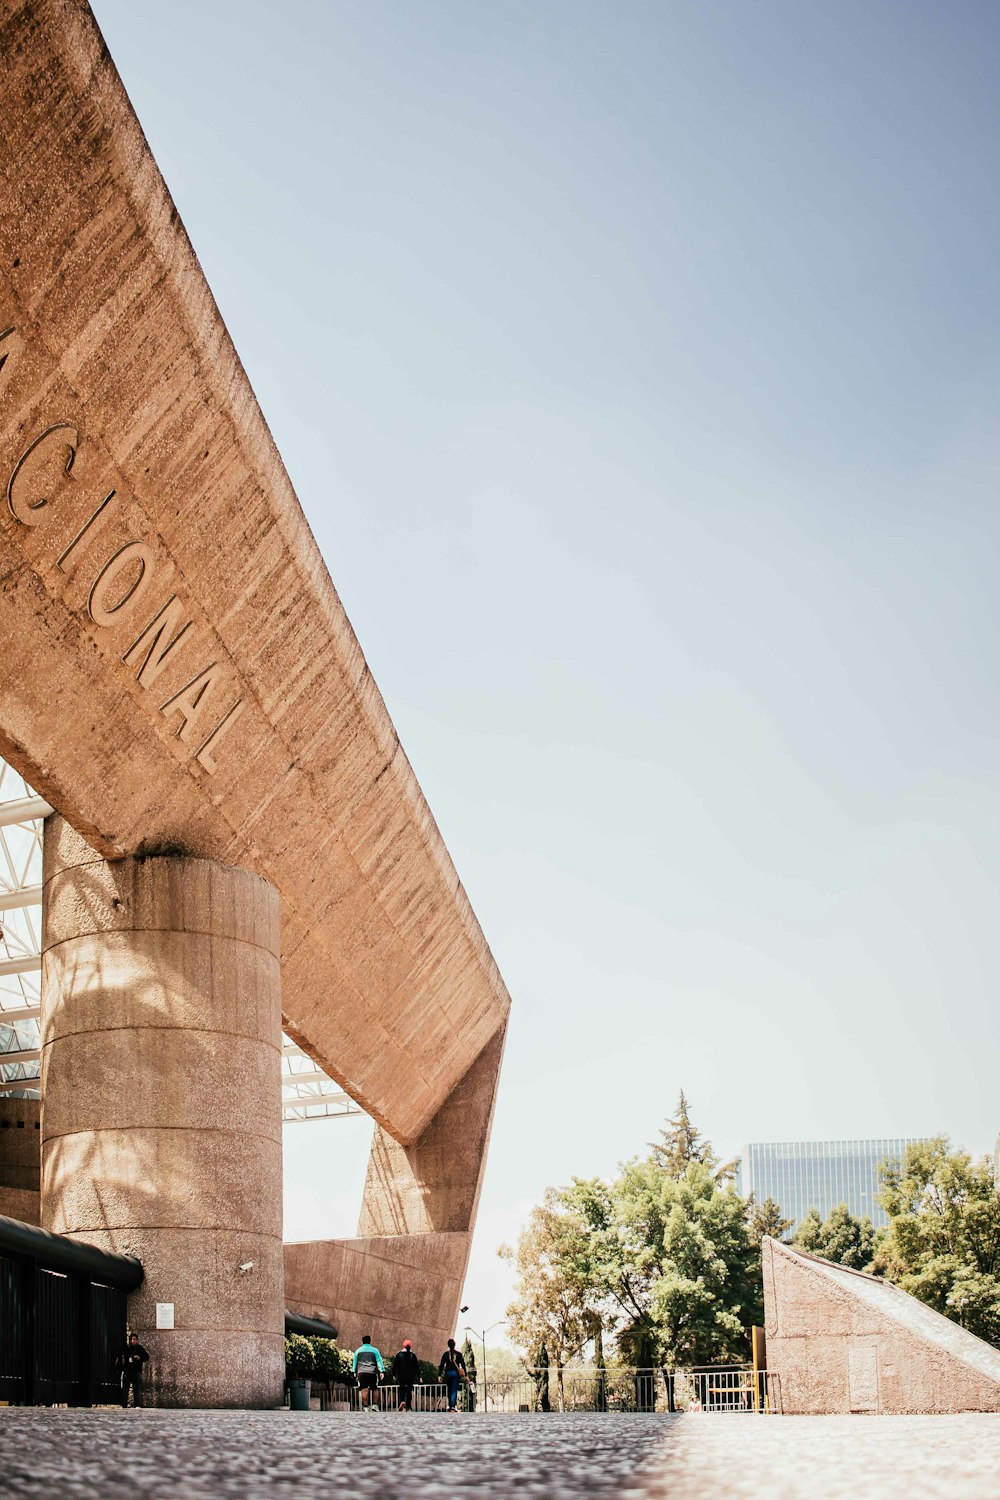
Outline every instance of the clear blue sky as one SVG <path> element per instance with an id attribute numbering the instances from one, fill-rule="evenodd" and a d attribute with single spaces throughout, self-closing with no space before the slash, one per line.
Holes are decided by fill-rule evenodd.
<path id="1" fill-rule="evenodd" d="M 998 681 L 998 200 L 1000 8 L 967 0 L 783 0 L 652 3 L 522 0 L 284 0 L 95 0 L 95 9 L 336 582 L 514 998 L 514 1018 L 467 1300 L 478 1327 L 503 1315 L 507 1271 L 492 1255 L 548 1184 L 606 1170 L 645 1145 L 684 1086 L 698 1121 L 727 1153 L 746 1140 L 945 1132 L 982 1151 L 1000 1126 L 997 983 L 1000 768 Z M 364 1160 L 364 1121 L 289 1130 L 287 1224 L 290 1237 L 352 1232 Z"/>

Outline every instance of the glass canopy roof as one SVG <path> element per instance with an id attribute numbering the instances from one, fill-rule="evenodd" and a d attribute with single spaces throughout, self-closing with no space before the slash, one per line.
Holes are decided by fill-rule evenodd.
<path id="1" fill-rule="evenodd" d="M 0 759 L 0 1097 L 40 1098 L 40 1066 L 41 898 L 43 819 L 52 810 L 9 765 Z M 359 1107 L 305 1052 L 287 1037 L 283 1037 L 282 1074 L 282 1110 L 285 1123 L 361 1113 Z"/>

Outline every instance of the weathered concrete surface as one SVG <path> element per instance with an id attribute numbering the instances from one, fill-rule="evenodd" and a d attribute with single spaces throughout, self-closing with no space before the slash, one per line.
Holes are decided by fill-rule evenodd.
<path id="1" fill-rule="evenodd" d="M 340 1330 L 341 1343 L 354 1347 L 368 1331 L 383 1348 L 396 1349 L 405 1337 L 411 1338 L 424 1358 L 438 1359 L 456 1326 L 489 1143 L 506 1031 L 494 1037 L 415 1144 L 404 1148 L 377 1126 L 374 1132 L 357 1239 L 285 1245 L 286 1301 L 294 1311 L 326 1317 Z"/>
<path id="2" fill-rule="evenodd" d="M 31 1224 L 39 1224 L 40 1144 L 40 1101 L 0 1097 L 0 1214 Z"/>
<path id="3" fill-rule="evenodd" d="M 358 1230 L 360 1236 L 470 1231 L 475 1222 L 492 1124 L 505 1040 L 505 1028 L 492 1039 L 416 1142 L 408 1147 L 399 1144 L 377 1126 L 374 1133 Z"/>
<path id="4" fill-rule="evenodd" d="M 61 818 L 51 818 L 44 843 L 42 1028 L 42 1219 L 44 1228 L 140 1258 L 146 1281 L 129 1299 L 129 1323 L 150 1353 L 152 1397 L 162 1405 L 274 1407 L 281 1399 L 284 1378 L 280 1072 L 281 1061 L 278 897 L 260 877 L 207 861 L 168 857 L 104 861 Z M 175 1329 L 156 1331 L 156 1303 L 174 1303 Z"/>
<path id="5" fill-rule="evenodd" d="M 0 9 L 0 44 L 5 62 L 4 119 L 0 142 L 0 449 L 0 654 L 0 752 L 107 857 L 166 848 L 256 871 L 282 898 L 285 1027 L 395 1138 L 412 1143 L 505 1020 L 509 998 L 319 554 L 247 380 L 89 10 L 82 0 L 26 0 Z"/>
<path id="6" fill-rule="evenodd" d="M 784 1413 L 1000 1412 L 1000 1352 L 886 1281 L 807 1255 L 770 1239 L 764 1239 L 763 1260 L 767 1360 L 773 1399 Z"/>
<path id="7" fill-rule="evenodd" d="M 325 1318 L 338 1328 L 338 1342 L 344 1347 L 355 1348 L 367 1332 L 384 1352 L 395 1353 L 404 1338 L 411 1338 L 419 1357 L 437 1361 L 441 1356 L 448 1337 L 453 1336 L 469 1252 L 469 1235 L 448 1233 L 378 1237 L 285 1244 L 286 1304 L 292 1311 Z"/>

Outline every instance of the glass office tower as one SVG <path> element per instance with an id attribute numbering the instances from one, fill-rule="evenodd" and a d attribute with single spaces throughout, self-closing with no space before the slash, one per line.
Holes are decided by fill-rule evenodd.
<path id="1" fill-rule="evenodd" d="M 779 1204 L 784 1217 L 799 1223 L 813 1206 L 824 1220 L 832 1209 L 843 1202 L 856 1217 L 867 1215 L 876 1226 L 887 1223 L 887 1217 L 874 1198 L 879 1188 L 878 1166 L 888 1158 L 901 1159 L 908 1145 L 915 1142 L 914 1138 L 810 1142 L 750 1143 L 741 1155 L 737 1172 L 737 1189 L 744 1198 L 753 1193 L 758 1204 L 769 1197 Z"/>

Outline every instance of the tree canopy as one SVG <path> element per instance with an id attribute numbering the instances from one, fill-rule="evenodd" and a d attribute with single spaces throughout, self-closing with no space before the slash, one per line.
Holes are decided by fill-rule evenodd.
<path id="1" fill-rule="evenodd" d="M 559 1367 L 581 1351 L 593 1334 L 597 1312 L 597 1295 L 592 1279 L 588 1225 L 564 1192 L 549 1188 L 541 1205 L 535 1206 L 514 1250 L 501 1246 L 501 1257 L 513 1260 L 518 1274 L 517 1297 L 507 1310 L 508 1331 L 514 1342 L 531 1351 L 543 1342 Z"/>
<path id="2" fill-rule="evenodd" d="M 519 1276 L 516 1299 L 508 1311 L 512 1336 L 529 1349 L 543 1336 L 556 1363 L 606 1334 L 616 1341 L 619 1357 L 636 1366 L 708 1364 L 747 1357 L 750 1325 L 762 1319 L 759 1238 L 751 1229 L 748 1204 L 711 1174 L 718 1158 L 693 1124 L 682 1093 L 677 1113 L 648 1158 L 627 1163 L 614 1180 L 576 1179 L 566 1188 L 550 1191 L 522 1234 L 516 1257 Z"/>
<path id="3" fill-rule="evenodd" d="M 875 1233 L 871 1220 L 867 1215 L 859 1218 L 851 1214 L 846 1204 L 842 1203 L 833 1208 L 824 1222 L 815 1208 L 811 1208 L 799 1224 L 792 1242 L 795 1247 L 856 1270 L 865 1270 L 872 1260 Z"/>
<path id="4" fill-rule="evenodd" d="M 890 1224 L 878 1233 L 873 1269 L 981 1337 L 1000 1347 L 1000 1201 L 988 1157 L 976 1161 L 965 1151 L 951 1151 L 946 1136 L 908 1146 L 902 1163 L 892 1163 L 883 1171 L 883 1186 L 877 1198 L 890 1217 Z"/>
<path id="5" fill-rule="evenodd" d="M 517 1264 L 516 1296 L 508 1311 L 510 1337 L 528 1351 L 530 1364 L 562 1367 L 592 1343 L 601 1356 L 609 1344 L 623 1362 L 642 1368 L 701 1365 L 742 1360 L 749 1354 L 749 1328 L 763 1321 L 760 1246 L 763 1235 L 785 1240 L 792 1225 L 774 1200 L 742 1200 L 717 1168 L 718 1157 L 692 1120 L 683 1091 L 676 1111 L 647 1157 L 627 1162 L 613 1180 L 574 1178 L 570 1186 L 549 1190 L 533 1212 L 515 1250 L 500 1250 Z M 878 1200 L 889 1216 L 889 1225 L 875 1232 L 868 1216 L 856 1217 L 841 1203 L 823 1220 L 814 1208 L 800 1222 L 792 1243 L 800 1248 L 845 1266 L 885 1276 L 982 1337 L 1000 1346 L 1000 1205 L 989 1160 L 975 1161 L 940 1138 L 908 1148 L 904 1161 L 886 1164 Z"/>
<path id="6" fill-rule="evenodd" d="M 749 1352 L 749 1326 L 763 1321 L 759 1246 L 750 1233 L 746 1204 L 731 1187 L 722 1189 L 703 1164 L 691 1164 L 681 1181 L 668 1181 L 668 1185 L 631 1183 L 631 1194 L 656 1194 L 663 1225 L 662 1241 L 658 1248 L 659 1272 L 652 1284 L 650 1310 L 659 1359 L 670 1366 L 691 1366 L 745 1359 Z"/>

